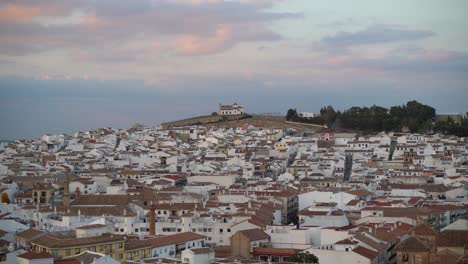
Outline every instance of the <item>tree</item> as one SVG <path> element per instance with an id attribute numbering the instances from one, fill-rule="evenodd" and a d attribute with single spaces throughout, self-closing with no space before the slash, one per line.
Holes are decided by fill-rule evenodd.
<path id="1" fill-rule="evenodd" d="M 329 127 L 331 127 L 335 120 L 337 116 L 337 114 L 333 107 L 329 105 L 325 107 L 322 107 L 320 111 L 320 115 L 324 121 L 325 124 Z"/>
<path id="2" fill-rule="evenodd" d="M 2 193 L 2 197 L 1 199 L 2 203 L 10 204 L 10 200 L 8 194 L 5 192 Z"/>
<path id="3" fill-rule="evenodd" d="M 318 258 L 313 254 L 310 253 L 306 251 L 302 251 L 304 252 L 295 252 L 297 253 L 288 259 L 289 262 L 308 263 L 313 263 L 318 264 L 319 262 Z"/>
<path id="4" fill-rule="evenodd" d="M 296 121 L 298 116 L 297 113 L 296 109 L 289 109 L 286 116 L 286 120 L 289 121 Z"/>

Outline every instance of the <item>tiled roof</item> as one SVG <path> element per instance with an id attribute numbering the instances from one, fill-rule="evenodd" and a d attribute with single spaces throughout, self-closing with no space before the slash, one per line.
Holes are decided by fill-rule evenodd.
<path id="1" fill-rule="evenodd" d="M 443 247 L 459 247 L 463 248 L 466 245 L 468 245 L 468 230 L 445 230 L 440 233 L 438 239 L 438 246 Z"/>
<path id="2" fill-rule="evenodd" d="M 19 238 L 27 240 L 31 240 L 43 235 L 47 234 L 43 231 L 38 230 L 34 229 L 27 229 L 27 230 L 20 232 L 16 234 L 16 237 Z"/>
<path id="3" fill-rule="evenodd" d="M 399 251 L 412 252 L 429 252 L 430 250 L 430 248 L 417 238 L 413 236 L 412 236 L 407 239 L 402 241 L 399 243 L 398 248 Z"/>
<path id="4" fill-rule="evenodd" d="M 356 253 L 371 260 L 375 259 L 378 255 L 378 252 L 373 251 L 369 249 L 359 246 L 352 250 Z"/>
<path id="5" fill-rule="evenodd" d="M 267 248 L 261 247 L 255 247 L 257 248 L 253 248 L 253 255 L 263 255 L 282 256 L 291 256 L 295 255 L 298 250 L 297 249 L 289 248 L 277 248 L 265 247 Z"/>
<path id="6" fill-rule="evenodd" d="M 68 238 L 57 237 L 50 235 L 46 235 L 32 241 L 32 243 L 43 247 L 50 248 L 66 248 L 71 247 L 92 245 L 104 243 L 109 243 L 121 241 L 123 242 L 125 240 L 123 236 L 117 235 L 108 234 L 104 234 L 100 236 L 91 237 L 79 238 L 72 237 L 74 238 Z"/>
<path id="7" fill-rule="evenodd" d="M 420 223 L 416 225 L 413 230 L 414 234 L 421 236 L 436 236 L 437 234 L 437 233 L 432 227 L 425 223 Z"/>
<path id="8" fill-rule="evenodd" d="M 16 256 L 19 258 L 27 259 L 29 260 L 38 259 L 42 259 L 53 258 L 51 254 L 43 252 L 39 253 L 31 252 L 26 252 Z"/>
<path id="9" fill-rule="evenodd" d="M 239 231 L 237 232 L 245 236 L 251 240 L 249 241 L 265 240 L 270 239 L 270 236 L 264 232 L 260 229 L 247 229 L 249 230 L 245 230 Z"/>

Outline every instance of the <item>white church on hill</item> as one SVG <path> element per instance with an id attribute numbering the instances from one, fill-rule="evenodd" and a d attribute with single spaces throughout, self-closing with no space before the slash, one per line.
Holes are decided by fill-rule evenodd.
<path id="1" fill-rule="evenodd" d="M 235 103 L 231 105 L 227 105 L 219 104 L 219 109 L 218 114 L 221 115 L 225 116 L 234 115 L 241 115 L 245 113 L 243 107 L 240 105 L 236 103 Z"/>

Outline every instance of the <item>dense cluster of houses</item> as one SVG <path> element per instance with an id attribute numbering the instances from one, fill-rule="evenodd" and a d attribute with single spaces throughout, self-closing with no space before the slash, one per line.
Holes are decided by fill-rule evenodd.
<path id="1" fill-rule="evenodd" d="M 165 128 L 136 125 L 126 130 L 106 128 L 66 135 L 45 135 L 38 139 L 0 143 L 0 171 L 2 200 L 0 206 L 0 261 L 11 263 L 255 263 L 288 262 L 305 252 L 315 255 L 321 263 L 466 263 L 468 252 L 468 139 L 442 135 L 396 134 L 359 135 L 354 133 L 337 133 L 330 130 L 319 131 L 277 128 L 263 128 L 246 125 L 234 128 L 199 126 Z"/>

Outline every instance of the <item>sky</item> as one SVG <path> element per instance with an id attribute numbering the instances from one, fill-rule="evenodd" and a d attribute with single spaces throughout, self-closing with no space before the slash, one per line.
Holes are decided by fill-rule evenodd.
<path id="1" fill-rule="evenodd" d="M 438 112 L 468 112 L 468 19 L 465 14 L 468 9 L 468 0 L 441 1 L 437 0 L 362 0 L 358 1 L 338 0 L 317 1 L 312 0 L 4 0 L 0 2 L 0 139 L 11 139 L 37 137 L 46 133 L 65 133 L 109 126 L 125 128 L 137 123 L 152 125 L 165 121 L 206 114 L 216 111 L 219 103 L 240 102 L 249 113 L 284 112 L 292 107 L 302 111 L 317 111 L 326 104 L 342 110 L 352 106 L 369 106 L 375 104 L 385 106 L 400 105 L 412 99 L 435 107 Z"/>

